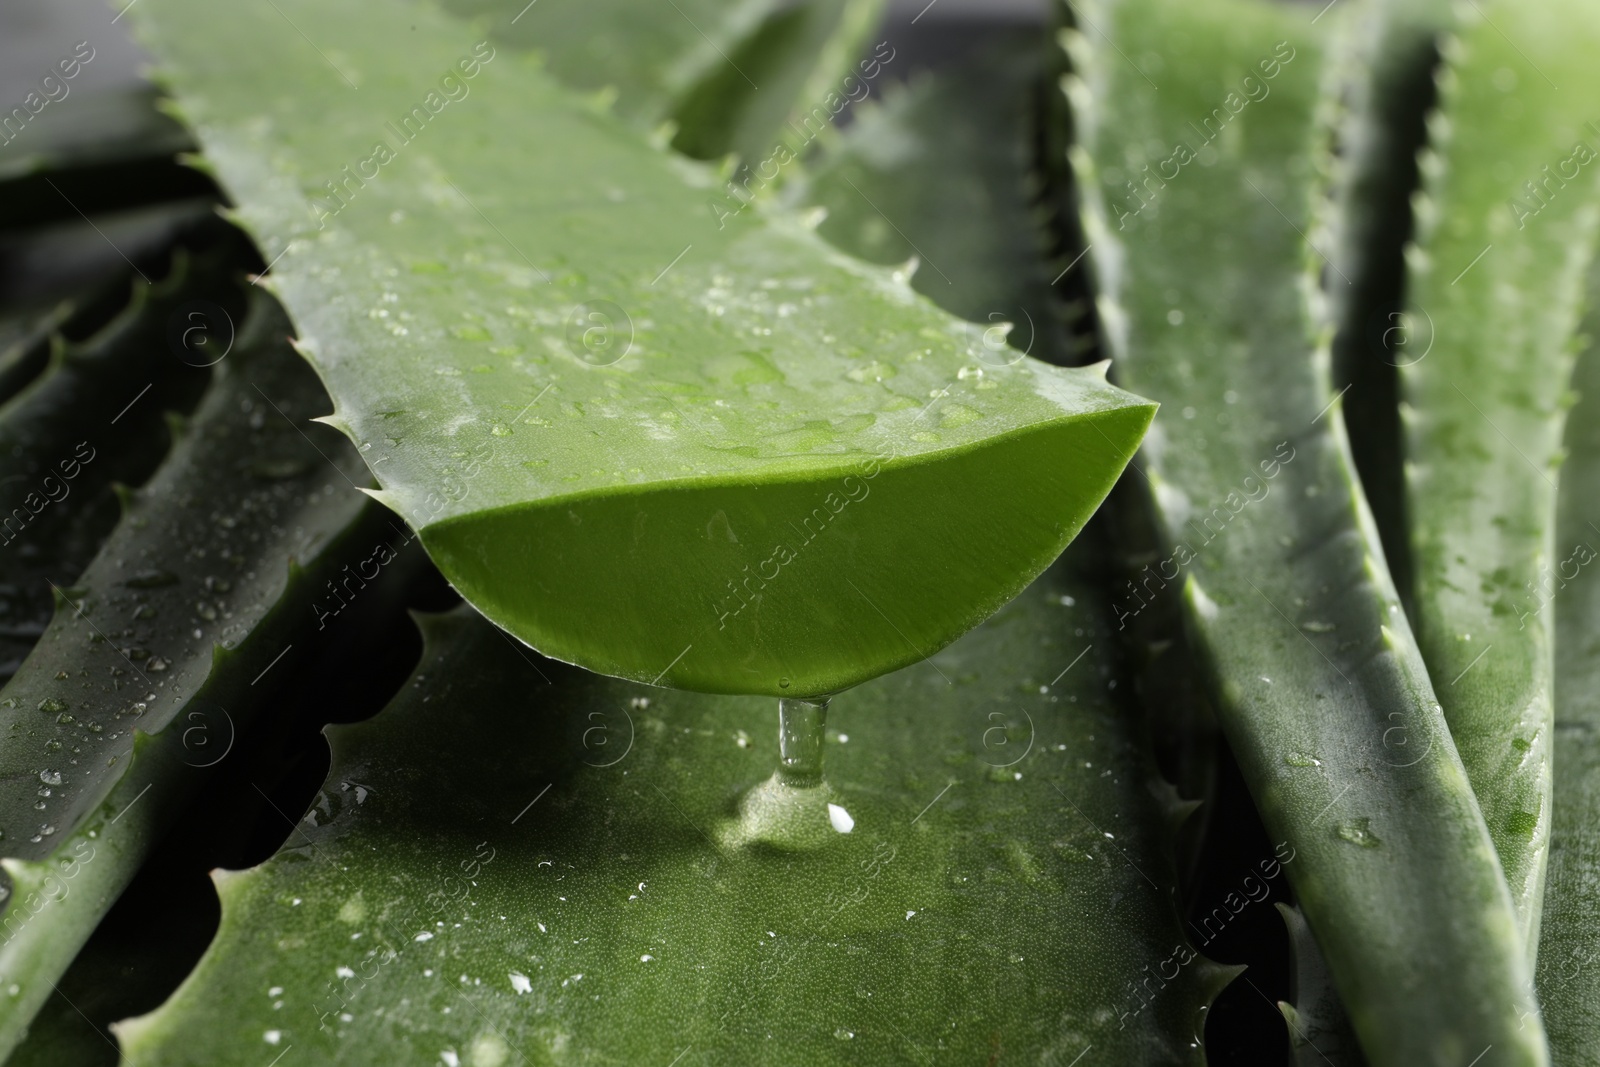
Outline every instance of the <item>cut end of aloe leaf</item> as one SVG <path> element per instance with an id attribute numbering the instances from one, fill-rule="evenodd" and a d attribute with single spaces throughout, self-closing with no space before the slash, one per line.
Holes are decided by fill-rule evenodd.
<path id="1" fill-rule="evenodd" d="M 486 615 L 545 654 L 610 675 L 698 691 L 791 696 L 829 694 L 927 657 L 972 628 L 1020 592 L 1060 554 L 1100 504 L 1141 440 L 1156 407 L 1123 393 L 1124 405 L 1075 415 L 949 452 L 831 462 L 826 468 L 775 474 L 758 481 L 701 480 L 665 484 L 645 492 L 598 492 L 464 515 L 423 529 L 423 541 L 445 574 Z"/>
<path id="2" fill-rule="evenodd" d="M 421 138 L 402 138 L 386 126 L 412 106 L 416 71 L 455 67 L 461 27 L 436 11 L 408 6 L 395 19 L 292 0 L 235 18 L 189 0 L 159 0 L 139 12 L 245 221 L 266 249 L 293 248 L 272 268 L 305 354 L 323 380 L 345 429 L 399 515 L 417 529 L 446 576 L 485 614 L 544 653 L 608 675 L 705 691 L 803 696 L 832 692 L 925 657 L 981 621 L 1042 571 L 1086 521 L 1130 457 L 1153 409 L 1090 372 L 1058 369 L 1005 346 L 1002 329 L 957 319 L 913 292 L 905 276 L 845 257 L 791 215 L 719 193 L 718 173 L 652 148 L 628 122 L 596 110 L 545 71 L 482 53 L 470 99 Z M 254 92 L 249 79 L 318 87 L 333 75 L 284 18 L 318 18 L 321 41 L 364 72 L 361 93 L 316 94 L 319 123 L 296 122 L 301 105 Z M 382 130 L 401 143 L 379 178 L 359 178 L 309 226 L 306 193 L 349 165 L 352 129 Z"/>

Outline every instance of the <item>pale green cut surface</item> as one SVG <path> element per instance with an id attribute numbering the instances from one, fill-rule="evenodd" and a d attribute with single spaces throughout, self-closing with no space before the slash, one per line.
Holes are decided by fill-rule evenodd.
<path id="1" fill-rule="evenodd" d="M 833 691 L 927 656 L 997 609 L 1054 559 L 1104 497 L 1143 434 L 1155 407 L 1105 384 L 1102 370 L 1059 370 L 1029 359 L 923 301 L 899 275 L 840 256 L 798 222 L 733 201 L 708 170 L 646 143 L 624 123 L 581 102 L 530 62 L 481 42 L 473 26 L 397 0 L 325 8 L 302 0 L 234 11 L 190 0 L 156 0 L 139 14 L 183 109 L 266 257 L 307 353 L 336 401 L 336 416 L 384 487 L 379 495 L 417 529 L 448 578 L 492 619 L 548 654 L 607 674 L 707 691 L 798 695 Z M 414 103 L 429 117 L 408 140 L 396 131 Z M 459 100 L 428 96 L 455 63 L 476 71 L 443 83 Z"/>

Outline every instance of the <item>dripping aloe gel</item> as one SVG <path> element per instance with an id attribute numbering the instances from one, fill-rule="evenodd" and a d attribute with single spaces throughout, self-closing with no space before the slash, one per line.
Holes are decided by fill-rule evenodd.
<path id="1" fill-rule="evenodd" d="M 829 840 L 853 830 L 854 820 L 822 775 L 827 713 L 831 696 L 808 698 L 779 698 L 779 766 L 770 777 L 751 788 L 740 800 L 738 816 L 724 824 L 720 833 L 723 843 L 732 846 L 760 844 L 783 850 L 807 850 L 825 846 Z"/>

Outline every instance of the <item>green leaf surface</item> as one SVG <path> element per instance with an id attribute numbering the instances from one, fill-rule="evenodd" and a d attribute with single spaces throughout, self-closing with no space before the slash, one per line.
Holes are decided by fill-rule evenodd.
<path id="1" fill-rule="evenodd" d="M 1417 243 L 1409 257 L 1408 329 L 1429 334 L 1430 349 L 1401 369 L 1417 636 L 1455 739 L 1499 853 L 1531 954 L 1535 952 L 1549 834 L 1552 729 L 1550 615 L 1537 583 L 1561 558 L 1554 543 L 1556 483 L 1576 327 L 1600 209 L 1600 130 L 1593 102 L 1600 93 L 1600 9 L 1589 3 L 1484 3 L 1467 11 L 1447 50 L 1432 146 L 1424 157 Z"/>
<path id="2" fill-rule="evenodd" d="M 678 108 L 675 119 L 679 127 L 672 146 L 696 159 L 712 159 L 733 153 L 743 164 L 735 179 L 754 197 L 772 186 L 786 166 L 831 125 L 850 101 L 864 100 L 898 52 L 887 40 L 879 41 L 866 58 L 857 59 L 867 36 L 882 19 L 883 0 L 811 0 L 774 12 L 754 35 L 715 72 L 705 78 Z M 758 89 L 749 79 L 753 74 L 764 84 Z"/>
<path id="3" fill-rule="evenodd" d="M 466 609 L 427 621 L 428 649 L 414 679 L 375 720 L 329 731 L 335 754 L 327 785 L 285 849 L 261 868 L 217 877 L 225 911 L 216 943 L 187 982 L 157 1013 L 118 1027 L 131 1064 L 250 1064 L 287 1048 L 322 1063 L 516 1060 L 784 1064 L 1069 1061 L 1089 1047 L 1118 1063 L 1199 1063 L 1200 1009 L 1227 973 L 1191 953 L 1174 915 L 1165 822 L 1109 650 L 1115 646 L 1084 544 L 994 619 L 930 661 L 862 685 L 833 701 L 825 755 L 826 794 L 854 823 L 847 834 L 811 799 L 787 816 L 820 832 L 820 846 L 796 853 L 750 839 L 740 799 L 772 773 L 777 753 L 769 702 L 654 690 L 533 658 Z"/>
<path id="4" fill-rule="evenodd" d="M 784 215 L 719 206 L 711 172 L 651 146 L 609 116 L 580 108 L 539 70 L 474 40 L 468 26 L 388 0 L 330 10 L 297 1 L 278 5 L 291 21 L 316 21 L 322 51 L 346 58 L 343 75 L 274 11 L 157 0 L 140 14 L 209 155 L 267 254 L 306 351 L 336 400 L 336 416 L 384 487 L 380 496 L 417 529 L 444 574 L 489 617 L 552 656 L 609 674 L 709 691 L 802 695 L 831 692 L 927 656 L 1003 605 L 1060 552 L 1104 496 L 1148 423 L 1153 407 L 1107 385 L 1095 370 L 1058 370 L 985 343 L 984 332 L 931 308 L 897 275 L 844 258 Z M 448 82 L 472 88 L 404 140 L 390 126 Z M 252 87 L 268 79 L 286 90 L 268 97 Z"/>
<path id="5" fill-rule="evenodd" d="M 856 82 L 845 84 L 863 39 L 881 17 L 884 0 L 810 0 L 780 5 L 768 0 L 743 0 L 730 4 L 694 0 L 646 6 L 619 0 L 538 7 L 515 0 L 449 0 L 445 8 L 462 15 L 485 17 L 495 43 L 535 54 L 562 85 L 597 92 L 637 128 L 670 133 L 674 147 L 696 159 L 713 159 L 734 153 L 746 161 L 743 184 L 748 188 L 756 166 L 774 157 L 780 143 L 788 152 L 778 169 L 791 163 L 806 137 L 782 128 L 788 123 L 805 132 L 813 111 L 824 125 L 838 113 L 826 95 L 849 96 Z M 776 175 L 764 175 L 755 190 L 771 184 Z"/>
<path id="6" fill-rule="evenodd" d="M 206 247 L 217 229 L 210 201 L 180 201 L 101 216 L 95 223 L 79 219 L 0 235 L 0 405 L 11 399 L 48 366 L 52 339 L 57 334 L 81 340 L 95 332 L 128 303 L 131 280 L 143 270 L 147 278 L 178 247 Z"/>
<path id="7" fill-rule="evenodd" d="M 855 112 L 852 124 L 817 167 L 806 200 L 829 211 L 817 231 L 843 249 L 871 262 L 894 265 L 921 259 L 912 287 L 950 311 L 985 328 L 992 342 L 1006 336 L 1011 347 L 1053 363 L 1069 359 L 1064 305 L 1054 291 L 1036 204 L 1041 183 L 1034 164 L 1033 125 L 1037 98 L 1053 49 L 1048 37 L 1036 30 L 1011 32 L 938 79 L 925 77 Z"/>
<path id="8" fill-rule="evenodd" d="M 1340 403 L 1349 431 L 1351 449 L 1395 585 L 1408 609 L 1413 585 L 1405 515 L 1398 368 L 1426 350 L 1430 335 L 1406 329 L 1403 300 L 1406 276 L 1405 249 L 1412 239 L 1415 219 L 1411 200 L 1421 181 L 1417 158 L 1427 139 L 1427 115 L 1435 108 L 1439 42 L 1453 23 L 1454 0 L 1371 0 L 1353 9 L 1342 65 L 1342 106 L 1335 126 L 1336 150 L 1331 163 L 1336 209 L 1328 220 L 1330 235 L 1324 247 L 1337 267 L 1340 283 L 1326 289 L 1336 330 L 1332 354 L 1335 385 L 1346 390 Z"/>
<path id="9" fill-rule="evenodd" d="M 146 488 L 129 494 L 121 523 L 75 585 L 57 590 L 58 611 L 30 656 L 0 693 L 0 847 L 12 885 L 0 922 L 0 988 L 12 990 L 0 1023 L 0 1054 L 12 1048 L 76 952 L 192 792 L 264 708 L 266 689 L 254 685 L 328 609 L 334 579 L 350 581 L 339 565 L 370 561 L 373 543 L 393 535 L 351 481 L 366 476 L 354 452 L 320 426 L 320 446 L 298 425 L 327 404 L 315 377 L 286 345 L 287 319 L 268 297 L 257 293 L 250 324 L 164 464 Z"/>
<path id="10" fill-rule="evenodd" d="M 118 508 L 111 486 L 144 482 L 166 454 L 169 444 L 166 412 L 190 410 L 207 384 L 208 372 L 183 362 L 168 344 L 170 318 L 192 300 L 220 294 L 203 279 L 217 264 L 214 249 L 196 263 L 180 252 L 168 277 L 153 285 L 135 281 L 129 302 L 107 325 L 78 343 L 53 342 L 50 366 L 0 408 L 0 453 L 8 457 L 5 480 L 0 480 L 0 578 L 7 594 L 0 601 L 0 646 L 7 653 L 0 674 L 9 677 L 57 609 L 53 587 L 69 586 L 83 570 L 115 523 Z"/>
<path id="11" fill-rule="evenodd" d="M 632 0 L 587 0 L 583 3 L 527 3 L 516 0 L 446 0 L 445 10 L 485 22 L 496 44 L 534 54 L 556 79 L 572 88 L 605 94 L 614 99 L 618 114 L 640 127 L 651 128 L 669 120 L 701 83 L 725 73 L 731 54 L 756 35 L 778 6 L 773 0 L 673 0 L 669 3 L 638 4 Z M 761 87 L 742 74 L 740 84 L 754 95 Z M 796 7 L 815 7 L 826 0 L 811 0 Z"/>
<path id="12" fill-rule="evenodd" d="M 1591 268 L 1583 331 L 1589 343 L 1577 360 L 1573 381 L 1577 399 L 1565 426 L 1566 459 L 1561 468 L 1556 533 L 1557 559 L 1538 576 L 1536 587 L 1544 608 L 1554 615 L 1554 771 L 1548 871 L 1538 957 L 1537 989 L 1554 1060 L 1562 1064 L 1593 1063 L 1600 1054 L 1600 839 L 1594 832 L 1600 824 L 1600 586 L 1594 567 L 1600 551 L 1600 397 L 1600 350 L 1593 342 L 1600 332 L 1600 268 Z"/>
<path id="13" fill-rule="evenodd" d="M 69 321 L 75 309 L 73 300 L 62 300 L 39 302 L 10 308 L 0 314 L 0 404 L 13 396 L 48 365 L 53 336 Z"/>
<path id="14" fill-rule="evenodd" d="M 1365 1063 L 1321 952 L 1299 908 L 1279 902 L 1276 906 L 1288 932 L 1292 966 L 1291 979 L 1291 1002 L 1279 1001 L 1278 1006 L 1287 1027 L 1294 1067 L 1358 1067 Z"/>
<path id="15" fill-rule="evenodd" d="M 1466 1064 L 1492 1044 L 1498 1063 L 1545 1063 L 1514 911 L 1492 845 L 1387 572 L 1349 457 L 1340 411 L 1329 388 L 1325 320 L 1317 289 L 1319 223 L 1312 206 L 1324 195 L 1324 84 L 1331 83 L 1325 40 L 1338 16 L 1260 2 L 1125 0 L 1084 6 L 1083 30 L 1066 38 L 1082 79 L 1071 86 L 1084 148 L 1075 158 L 1101 295 L 1101 317 L 1120 380 L 1166 405 L 1144 448 L 1144 467 L 1171 553 L 1142 572 L 1117 610 L 1126 619 L 1167 583 L 1183 582 L 1192 627 L 1212 678 L 1219 717 L 1270 834 L 1298 850 L 1289 875 L 1369 1059 L 1374 1064 Z"/>

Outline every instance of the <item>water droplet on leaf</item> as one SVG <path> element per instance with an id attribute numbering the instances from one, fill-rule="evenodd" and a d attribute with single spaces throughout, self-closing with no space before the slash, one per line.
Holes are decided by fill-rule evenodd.
<path id="1" fill-rule="evenodd" d="M 1341 839 L 1364 848 L 1378 848 L 1382 842 L 1372 831 L 1369 817 L 1361 817 L 1339 823 L 1335 827 L 1336 833 Z"/>

